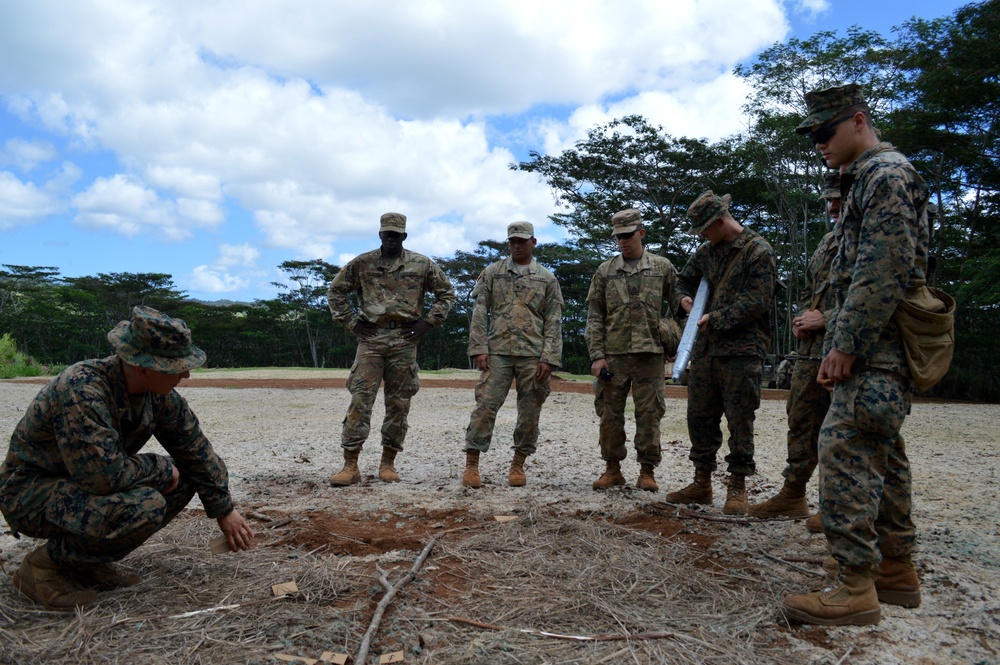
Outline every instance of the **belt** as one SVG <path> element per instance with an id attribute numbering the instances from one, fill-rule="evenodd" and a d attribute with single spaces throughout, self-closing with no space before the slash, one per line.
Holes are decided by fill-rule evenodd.
<path id="1" fill-rule="evenodd" d="M 389 330 L 393 330 L 398 329 L 403 327 L 407 322 L 394 321 L 390 321 L 383 325 L 376 324 L 379 329 Z"/>

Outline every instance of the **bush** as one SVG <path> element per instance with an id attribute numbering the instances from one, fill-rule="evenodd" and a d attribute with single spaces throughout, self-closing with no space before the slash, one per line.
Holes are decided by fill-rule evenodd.
<path id="1" fill-rule="evenodd" d="M 20 377 L 40 376 L 47 372 L 47 368 L 37 363 L 32 357 L 18 351 L 16 342 L 10 335 L 5 333 L 0 339 L 0 379 L 6 379 Z"/>

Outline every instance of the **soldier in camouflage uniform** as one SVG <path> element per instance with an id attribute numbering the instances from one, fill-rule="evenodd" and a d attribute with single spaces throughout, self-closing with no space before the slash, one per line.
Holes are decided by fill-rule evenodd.
<path id="1" fill-rule="evenodd" d="M 901 428 L 911 403 L 910 374 L 899 329 L 891 318 L 906 289 L 922 282 L 926 275 L 929 233 L 926 218 L 928 189 L 909 161 L 888 143 L 880 142 L 858 84 L 812 91 L 805 96 L 809 114 L 796 131 L 807 134 L 830 168 L 842 168 L 842 217 L 834 232 L 838 251 L 831 268 L 830 285 L 837 303 L 826 326 L 825 351 L 817 381 L 832 390 L 831 406 L 821 428 L 819 442 L 820 516 L 839 570 L 833 586 L 817 592 L 785 596 L 782 609 L 790 619 L 821 625 L 869 625 L 881 619 L 880 601 L 912 607 L 920 603 L 919 584 L 911 558 L 916 532 L 911 516 L 911 478 Z"/>
<path id="2" fill-rule="evenodd" d="M 50 381 L 32 401 L 11 437 L 9 450 L 0 471 L 0 509 L 14 533 L 47 540 L 27 556 L 13 576 L 13 585 L 26 596 L 52 610 L 65 611 L 99 602 L 97 589 L 136 585 L 141 581 L 137 574 L 112 566 L 169 523 L 198 493 L 207 516 L 216 519 L 232 550 L 251 548 L 254 533 L 233 506 L 225 464 L 214 452 L 187 403 L 173 388 L 206 360 L 203 352 L 193 345 L 185 323 L 148 307 L 135 307 L 130 321 L 122 321 L 107 337 L 118 355 L 75 363 Z M 138 452 L 154 436 L 170 456 Z"/>
<path id="3" fill-rule="evenodd" d="M 665 411 L 664 345 L 660 332 L 663 320 L 672 321 L 678 306 L 675 268 L 669 260 L 644 250 L 643 239 L 646 233 L 639 210 L 629 209 L 618 212 L 612 217 L 613 235 L 620 247 L 621 254 L 601 264 L 594 276 L 587 296 L 589 308 L 585 337 L 592 363 L 591 372 L 594 376 L 595 410 L 600 419 L 600 449 L 607 468 L 593 485 L 595 490 L 626 484 L 619 465 L 626 456 L 625 412 L 627 397 L 631 388 L 635 410 L 636 429 L 634 444 L 640 471 L 636 486 L 641 490 L 658 491 L 653 469 L 661 463 L 660 421 Z M 670 356 L 676 351 L 668 348 Z"/>
<path id="4" fill-rule="evenodd" d="M 404 249 L 406 216 L 391 211 L 380 217 L 380 248 L 356 257 L 337 274 L 328 289 L 328 304 L 333 318 L 359 337 L 358 347 L 347 384 L 352 397 L 342 428 L 342 445 L 345 462 L 343 469 L 331 477 L 331 485 L 338 487 L 361 482 L 358 458 L 369 433 L 372 409 L 380 383 L 384 382 L 385 416 L 382 428 L 382 455 L 378 477 L 386 483 L 400 480 L 394 464 L 397 453 L 403 449 L 411 398 L 418 392 L 419 384 L 416 343 L 432 327 L 443 323 L 456 298 L 452 285 L 440 267 L 427 257 Z M 424 293 L 434 294 L 434 304 L 424 313 Z"/>
<path id="5" fill-rule="evenodd" d="M 725 415 L 728 423 L 729 439 L 727 498 L 723 509 L 726 514 L 745 514 L 747 509 L 745 477 L 755 472 L 753 428 L 755 412 L 759 406 L 763 360 L 770 342 L 769 318 L 776 279 L 776 268 L 771 246 L 759 235 L 736 222 L 729 212 L 730 195 L 719 197 L 708 189 L 689 207 L 690 231 L 707 239 L 696 251 L 679 275 L 678 286 L 682 306 L 689 313 L 701 278 L 706 278 L 711 288 L 711 298 L 699 323 L 688 380 L 687 424 L 692 445 L 690 456 L 695 468 L 694 483 L 667 495 L 667 500 L 676 503 L 712 504 L 711 472 L 716 468 L 716 455 L 722 444 L 721 418 Z"/>
<path id="6" fill-rule="evenodd" d="M 818 515 L 809 516 L 805 488 L 817 465 L 819 431 L 830 405 L 830 393 L 816 382 L 822 355 L 822 347 L 826 326 L 835 305 L 835 299 L 828 282 L 831 265 L 837 250 L 832 231 L 822 237 L 808 264 L 806 272 L 806 285 L 800 301 L 803 311 L 792 320 L 793 333 L 799 341 L 786 408 L 788 419 L 787 446 L 788 450 L 787 465 L 783 472 L 785 481 L 779 493 L 765 502 L 749 507 L 748 514 L 758 518 L 791 517 L 807 517 L 806 526 L 809 531 L 821 533 L 822 527 Z M 821 197 L 826 200 L 828 214 L 835 223 L 839 220 L 841 196 L 839 171 L 825 174 L 825 187 Z"/>
<path id="7" fill-rule="evenodd" d="M 482 374 L 475 390 L 476 403 L 466 433 L 466 468 L 463 478 L 463 486 L 477 488 L 481 486 L 478 464 L 480 453 L 489 449 L 498 410 L 503 404 L 514 381 L 517 389 L 517 422 L 513 435 L 515 453 L 507 478 L 511 487 L 525 486 L 524 460 L 536 451 L 540 410 L 550 391 L 550 376 L 553 369 L 560 366 L 562 347 L 561 321 L 563 301 L 560 287 L 554 275 L 533 259 L 533 249 L 537 243 L 531 223 L 517 222 L 508 225 L 508 245 L 511 257 L 489 265 L 480 276 L 472 293 L 475 301 L 470 329 L 468 353 Z"/>

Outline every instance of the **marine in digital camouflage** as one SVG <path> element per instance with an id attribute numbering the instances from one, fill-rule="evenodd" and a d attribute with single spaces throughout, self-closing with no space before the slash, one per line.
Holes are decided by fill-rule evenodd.
<path id="1" fill-rule="evenodd" d="M 48 551 L 53 560 L 63 562 L 98 563 L 119 560 L 141 544 L 183 509 L 197 492 L 209 517 L 220 518 L 233 510 L 226 467 L 207 440 L 185 399 L 177 393 L 128 395 L 119 356 L 73 364 L 48 383 L 32 401 L 11 437 L 10 447 L 0 473 L 0 508 L 14 532 L 48 540 Z M 154 436 L 171 457 L 139 451 Z M 171 469 L 176 463 L 182 484 L 167 496 L 161 493 L 171 483 Z"/>
<path id="2" fill-rule="evenodd" d="M 517 385 L 517 421 L 513 435 L 514 449 L 528 455 L 535 453 L 538 436 L 538 424 L 542 406 L 550 392 L 550 377 L 538 382 L 536 372 L 540 362 L 556 367 L 561 366 L 562 340 L 561 324 L 563 301 L 560 287 L 554 275 L 533 258 L 525 266 L 519 266 L 509 257 L 488 266 L 480 276 L 472 293 L 475 300 L 467 354 L 472 357 L 484 354 L 490 355 L 489 367 L 481 376 L 475 390 L 476 404 L 466 431 L 465 450 L 485 452 L 489 449 L 497 414 L 506 399 L 512 383 Z M 518 230 L 512 225 L 509 237 L 523 237 L 513 233 Z"/>
<path id="3" fill-rule="evenodd" d="M 830 281 L 837 303 L 826 330 L 825 347 L 856 357 L 851 380 L 835 385 L 829 412 L 821 430 L 819 447 L 821 518 L 834 555 L 843 566 L 877 566 L 882 554 L 899 558 L 911 553 L 916 534 L 911 515 L 911 477 L 903 438 L 899 432 L 910 406 L 909 372 L 900 335 L 891 317 L 906 289 L 926 276 L 929 233 L 926 221 L 927 187 L 906 158 L 884 141 L 863 152 L 844 172 L 846 193 L 842 205 L 841 222 L 834 228 L 838 253 L 832 264 Z"/>
<path id="4" fill-rule="evenodd" d="M 694 347 L 688 379 L 687 423 L 692 446 L 690 458 L 697 469 L 712 471 L 717 467 L 716 456 L 722 444 L 721 418 L 725 414 L 729 432 L 729 454 L 725 457 L 729 473 L 746 476 L 755 472 L 753 431 L 756 411 L 760 402 L 760 386 L 763 360 L 770 343 L 770 315 L 776 279 L 776 270 L 772 247 L 754 231 L 744 227 L 732 241 L 704 242 L 677 276 L 679 297 L 693 297 L 702 278 L 706 278 L 711 288 L 710 300 L 705 310 L 709 323 L 708 331 L 699 331 Z M 734 260 L 733 268 L 725 275 Z"/>
<path id="5" fill-rule="evenodd" d="M 342 425 L 342 445 L 345 450 L 359 450 L 369 435 L 372 409 L 379 386 L 383 381 L 386 413 L 382 428 L 382 447 L 397 451 L 403 448 L 411 399 L 419 390 L 419 369 L 415 343 L 400 336 L 403 324 L 421 320 L 435 326 L 443 323 L 456 298 L 452 285 L 440 267 L 424 255 L 404 249 L 396 259 L 384 259 L 380 248 L 354 258 L 336 275 L 328 290 L 328 303 L 333 319 L 352 331 L 360 320 L 378 326 L 378 332 L 370 338 L 359 338 L 356 356 L 347 383 L 352 399 Z M 428 292 L 433 295 L 433 303 L 425 314 L 425 296 Z M 399 231 L 398 221 L 389 219 L 396 227 L 382 225 L 389 231 Z"/>

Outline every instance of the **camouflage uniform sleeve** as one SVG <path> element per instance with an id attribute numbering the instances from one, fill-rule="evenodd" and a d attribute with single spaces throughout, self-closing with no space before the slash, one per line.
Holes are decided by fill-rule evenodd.
<path id="1" fill-rule="evenodd" d="M 731 305 L 709 312 L 710 328 L 719 331 L 724 331 L 742 327 L 768 315 L 772 302 L 776 277 L 776 267 L 772 251 L 764 239 L 754 238 L 754 246 L 746 251 L 750 254 L 744 272 L 745 277 L 741 284 L 739 297 Z M 734 274 L 726 281 L 734 283 L 739 273 L 734 269 Z M 725 288 L 734 288 L 726 283 Z"/>
<path id="2" fill-rule="evenodd" d="M 492 306 L 492 287 L 493 279 L 492 272 L 488 267 L 481 274 L 473 290 L 472 294 L 475 299 L 472 316 L 470 323 L 470 331 L 468 349 L 468 355 L 472 357 L 489 353 L 488 342 L 488 314 Z"/>
<path id="3" fill-rule="evenodd" d="M 557 280 L 554 278 L 546 284 L 545 302 L 546 306 L 543 319 L 544 335 L 543 351 L 540 357 L 540 362 L 544 362 L 555 367 L 561 367 L 561 357 L 563 344 L 561 322 L 564 303 L 561 292 L 561 288 Z"/>
<path id="4" fill-rule="evenodd" d="M 216 453 L 208 440 L 201 431 L 199 421 L 183 397 L 174 391 L 164 396 L 155 413 L 156 425 L 154 436 L 176 463 L 181 474 L 193 481 L 208 517 L 215 518 L 224 516 L 233 510 L 233 503 L 228 488 L 228 471 L 223 461 Z"/>
<path id="5" fill-rule="evenodd" d="M 153 454 L 128 454 L 125 446 L 113 425 L 114 420 L 107 402 L 107 395 L 92 384 L 85 384 L 62 394 L 60 415 L 53 422 L 55 438 L 62 460 L 71 476 L 86 492 L 103 496 L 120 492 L 138 486 L 147 486 L 162 490 L 168 487 L 172 479 L 172 464 L 168 458 Z"/>
<path id="6" fill-rule="evenodd" d="M 690 258 L 689 258 L 684 267 L 677 275 L 676 282 L 676 294 L 678 304 L 683 297 L 689 297 L 694 298 L 697 292 L 703 273 L 701 266 L 701 246 Z M 674 309 L 675 313 L 680 310 Z"/>
<path id="7" fill-rule="evenodd" d="M 442 325 L 456 300 L 456 295 L 453 287 L 448 277 L 437 264 L 431 260 L 424 289 L 434 295 L 434 303 L 424 320 L 434 326 Z"/>
<path id="8" fill-rule="evenodd" d="M 589 307 L 585 335 L 585 340 L 591 361 L 605 358 L 605 332 L 606 308 L 606 279 L 599 269 L 593 277 L 587 298 Z"/>
<path id="9" fill-rule="evenodd" d="M 885 170 L 868 182 L 861 193 L 863 214 L 857 247 L 857 258 L 852 269 L 850 284 L 836 313 L 835 327 L 832 333 L 832 347 L 846 354 L 867 358 L 890 319 L 904 293 L 915 258 L 917 240 L 910 226 L 918 216 L 908 196 L 893 185 Z"/>
<path id="10" fill-rule="evenodd" d="M 332 281 L 328 290 L 328 304 L 333 320 L 341 324 L 350 332 L 361 319 L 351 304 L 350 296 L 358 290 L 357 264 L 352 260 L 342 269 L 337 274 Z"/>

